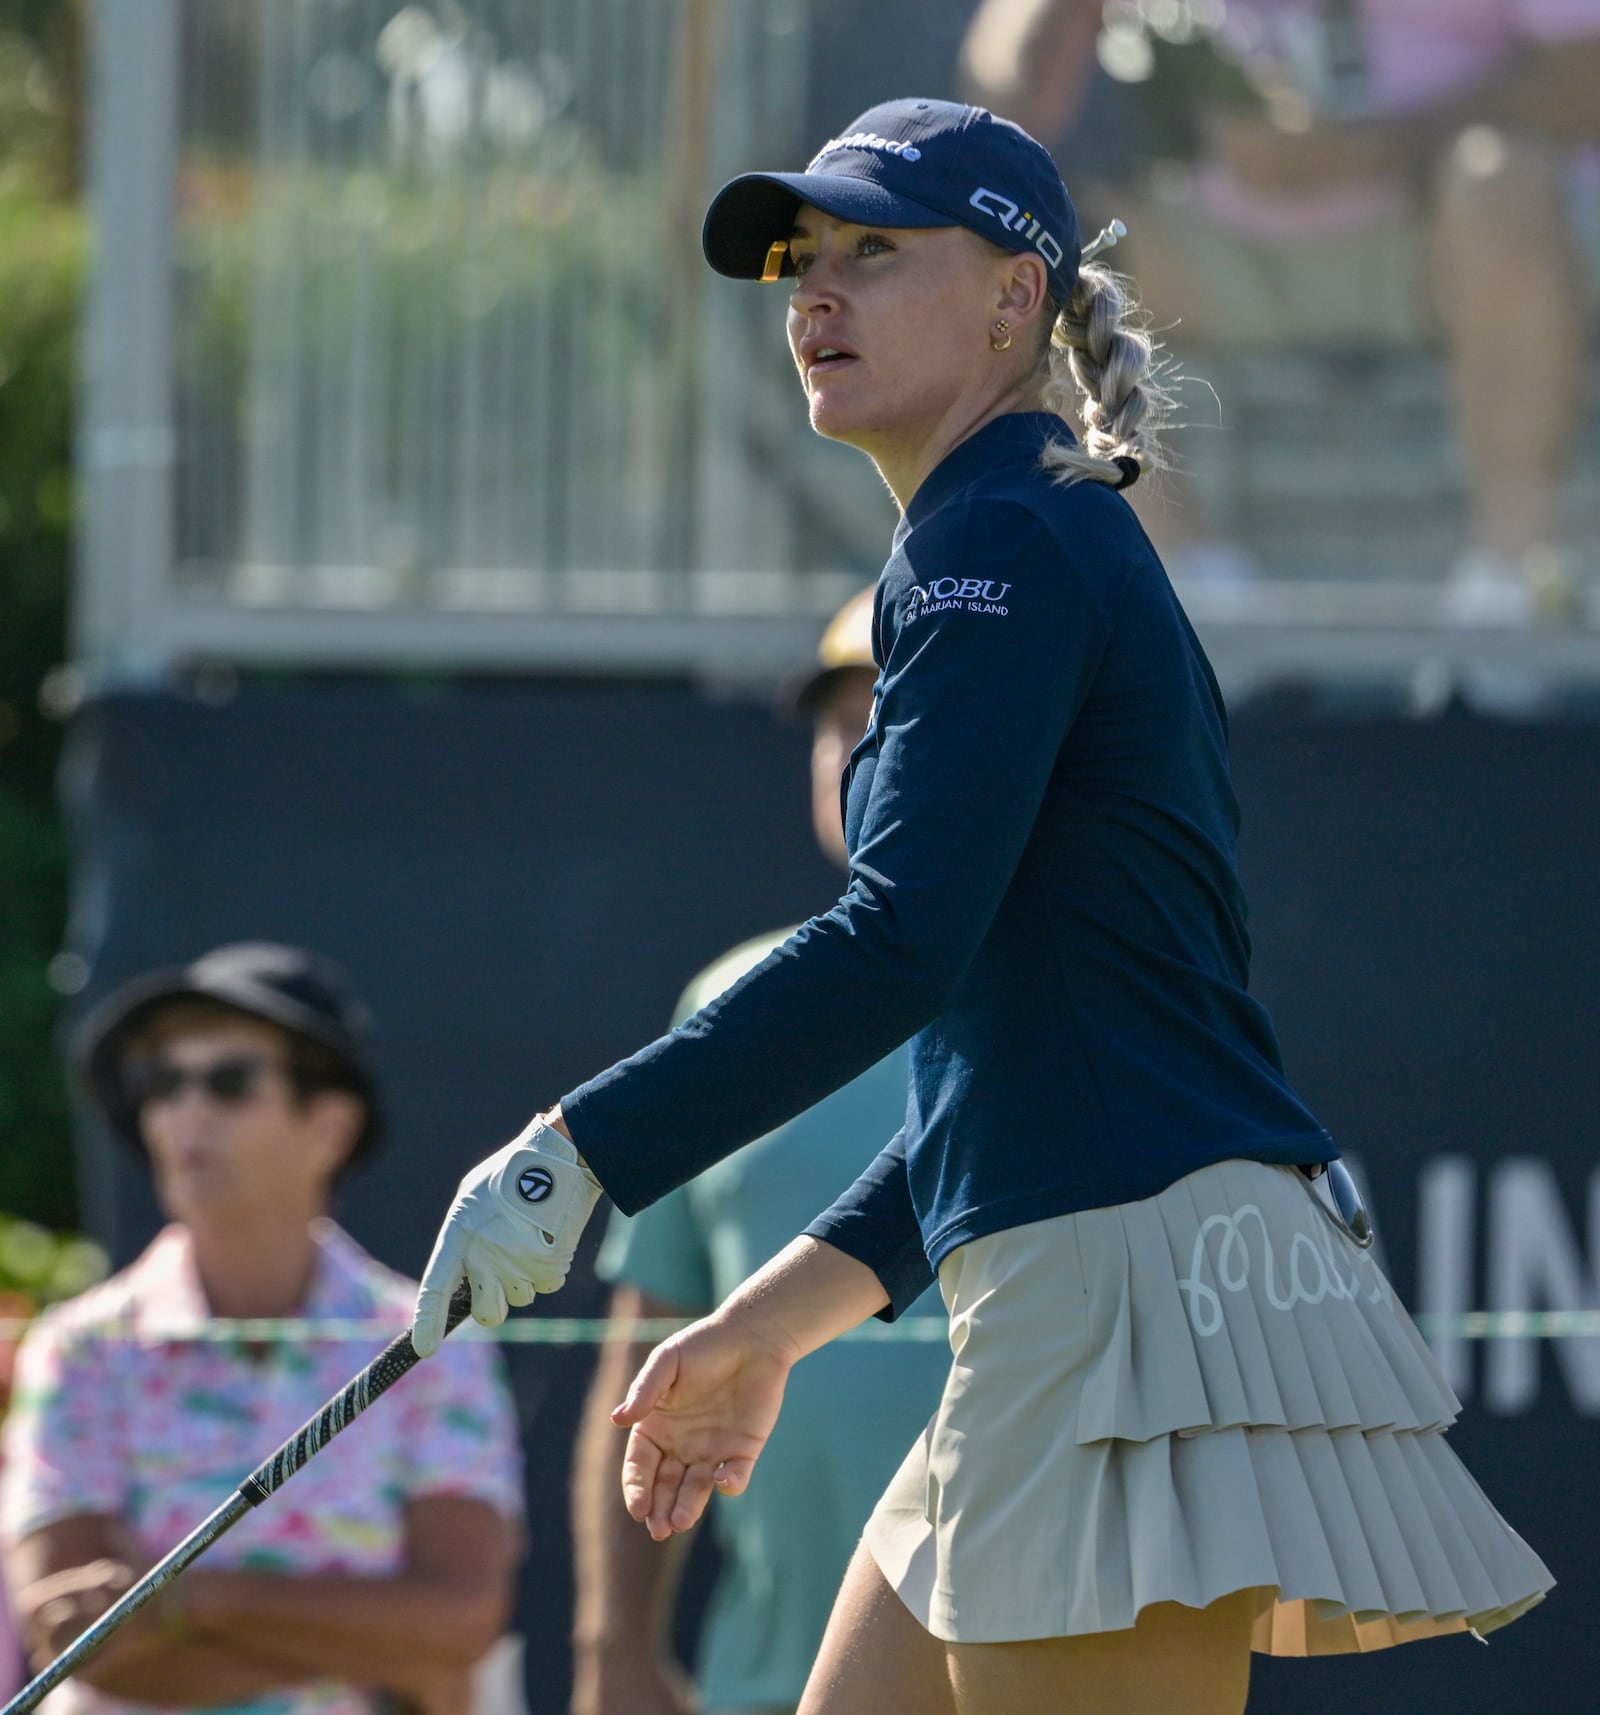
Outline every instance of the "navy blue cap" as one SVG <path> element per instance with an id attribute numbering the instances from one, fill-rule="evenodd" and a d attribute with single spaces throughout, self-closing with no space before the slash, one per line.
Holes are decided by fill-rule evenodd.
<path id="1" fill-rule="evenodd" d="M 1076 281 L 1081 244 L 1077 214 L 1050 154 L 1022 128 L 981 108 L 945 101 L 909 98 L 887 102 L 867 110 L 819 151 L 803 173 L 751 173 L 732 179 L 712 200 L 701 237 L 707 260 L 716 271 L 732 278 L 759 279 L 793 272 L 786 252 L 775 270 L 769 261 L 772 245 L 788 238 L 800 203 L 807 203 L 838 219 L 857 224 L 891 228 L 962 226 L 1010 251 L 1039 253 L 1049 271 L 1051 297 L 1063 307 Z"/>

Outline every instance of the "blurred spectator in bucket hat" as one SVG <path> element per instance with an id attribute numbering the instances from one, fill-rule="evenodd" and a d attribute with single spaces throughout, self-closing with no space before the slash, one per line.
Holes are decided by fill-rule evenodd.
<path id="1" fill-rule="evenodd" d="M 90 1098 L 118 1137 L 147 1158 L 168 1224 L 127 1270 L 41 1316 L 21 1345 L 0 1488 L 0 1543 L 31 1664 L 38 1671 L 234 1490 L 242 1475 L 304 1422 L 407 1322 L 413 1286 L 365 1253 L 328 1215 L 335 1178 L 382 1139 L 381 1095 L 366 1009 L 336 966 L 302 948 L 242 942 L 126 984 L 87 1017 L 74 1042 L 74 1058 Z M 238 1708 L 278 1715 L 356 1715 L 395 1700 L 426 1715 L 460 1715 L 471 1706 L 475 1668 L 502 1635 L 520 1541 L 521 1483 L 513 1414 L 494 1354 L 485 1344 L 461 1341 L 395 1386 L 393 1407 L 360 1419 L 278 1499 L 251 1515 L 104 1647 L 61 1694 L 61 1714 L 105 1715 L 139 1706 Z M 220 1338 L 214 1318 L 284 1319 L 301 1325 L 280 1338 Z M 326 1337 L 303 1325 L 337 1321 Z"/>

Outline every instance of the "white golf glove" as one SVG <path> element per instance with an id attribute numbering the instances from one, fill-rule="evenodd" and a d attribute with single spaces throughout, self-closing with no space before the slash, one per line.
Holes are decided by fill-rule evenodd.
<path id="1" fill-rule="evenodd" d="M 603 1189 L 593 1174 L 579 1163 L 576 1148 L 558 1131 L 536 1118 L 515 1140 L 480 1163 L 462 1179 L 423 1276 L 413 1321 L 412 1344 L 419 1357 L 429 1357 L 444 1340 L 450 1298 L 464 1277 L 471 1286 L 473 1319 L 487 1327 L 501 1324 L 510 1305 L 527 1305 L 537 1293 L 554 1293 L 565 1281 L 579 1237 Z"/>

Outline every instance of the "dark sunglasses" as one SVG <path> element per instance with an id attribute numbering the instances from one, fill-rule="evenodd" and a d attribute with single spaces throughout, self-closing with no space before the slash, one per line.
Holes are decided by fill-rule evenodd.
<path id="1" fill-rule="evenodd" d="M 258 1055 L 229 1056 L 202 1068 L 186 1068 L 160 1060 L 141 1061 L 126 1067 L 123 1086 L 136 1106 L 173 1101 L 192 1085 L 221 1105 L 242 1105 L 254 1097 L 266 1072 L 285 1069 L 281 1061 Z"/>

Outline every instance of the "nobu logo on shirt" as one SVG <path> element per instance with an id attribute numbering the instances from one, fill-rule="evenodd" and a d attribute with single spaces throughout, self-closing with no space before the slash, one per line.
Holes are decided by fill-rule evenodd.
<path id="1" fill-rule="evenodd" d="M 952 609 L 1006 615 L 1010 610 L 1002 603 L 1012 584 L 974 578 L 946 577 L 932 580 L 927 586 L 912 586 L 905 616 L 906 622 L 911 622 L 925 614 Z"/>

